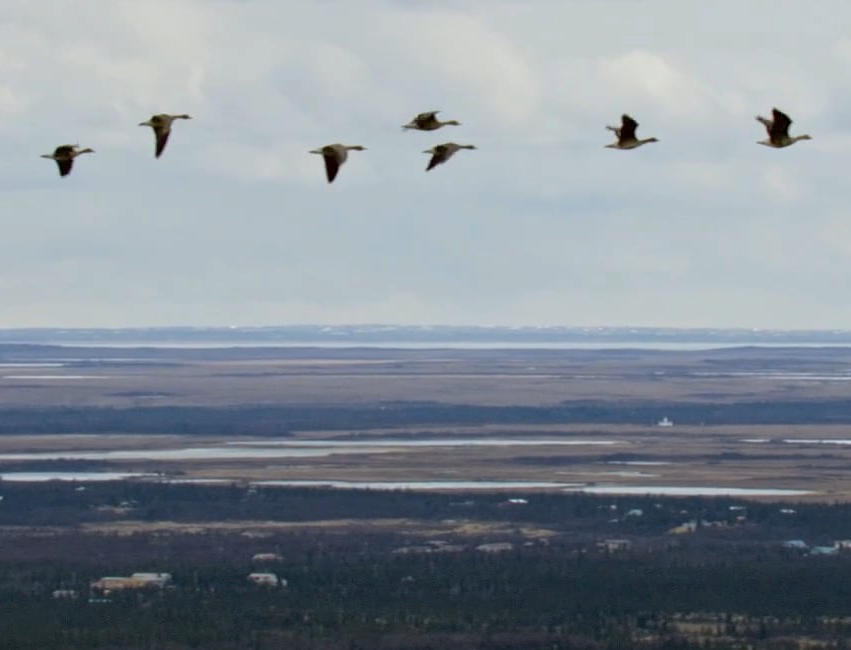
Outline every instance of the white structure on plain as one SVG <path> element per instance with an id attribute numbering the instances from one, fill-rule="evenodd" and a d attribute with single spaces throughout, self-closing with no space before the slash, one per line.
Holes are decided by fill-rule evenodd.
<path id="1" fill-rule="evenodd" d="M 476 550 L 481 552 L 492 553 L 506 552 L 513 550 L 514 546 L 511 542 L 493 542 L 491 543 L 484 543 L 476 546 Z"/>
<path id="2" fill-rule="evenodd" d="M 287 587 L 287 579 L 279 578 L 275 573 L 257 572 L 248 573 L 247 579 L 257 585 L 272 587 L 279 587 L 277 586 Z"/>
<path id="3" fill-rule="evenodd" d="M 171 582 L 172 578 L 170 573 L 138 572 L 128 577 L 120 576 L 106 576 L 90 583 L 90 588 L 94 589 L 107 593 L 115 590 L 126 589 L 139 589 L 155 587 L 162 588 Z"/>
<path id="4" fill-rule="evenodd" d="M 627 551 L 631 549 L 632 545 L 632 541 L 625 539 L 606 539 L 597 543 L 597 547 L 599 550 L 611 553 Z"/>

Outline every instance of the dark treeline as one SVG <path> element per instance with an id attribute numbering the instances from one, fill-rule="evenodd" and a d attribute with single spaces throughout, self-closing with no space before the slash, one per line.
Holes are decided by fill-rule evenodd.
<path id="1" fill-rule="evenodd" d="M 666 534 L 669 529 L 690 520 L 701 522 L 709 535 L 719 524 L 727 524 L 719 534 L 732 543 L 743 541 L 771 541 L 801 538 L 812 544 L 827 544 L 838 539 L 851 539 L 851 504 L 785 504 L 745 501 L 729 497 L 602 496 L 579 493 L 512 493 L 512 497 L 524 496 L 527 503 L 520 505 L 508 503 L 506 494 L 474 492 L 466 493 L 440 493 L 376 490 L 338 490 L 318 488 L 251 487 L 243 484 L 215 485 L 121 481 L 78 485 L 65 482 L 23 483 L 0 481 L 0 525 L 29 526 L 71 525 L 119 520 L 194 522 L 221 522 L 251 520 L 299 522 L 345 519 L 406 519 L 419 521 L 468 520 L 510 522 L 518 526 L 537 525 L 575 536 L 635 536 L 644 538 Z M 641 516 L 629 516 L 633 510 L 641 510 Z"/>
<path id="2" fill-rule="evenodd" d="M 510 424 L 566 424 L 577 423 L 598 424 L 655 423 L 663 413 L 680 424 L 851 424 L 851 399 L 773 402 L 769 401 L 716 404 L 668 402 L 573 402 L 550 406 L 509 406 L 503 407 L 437 403 L 399 402 L 359 406 L 298 405 L 277 407 L 245 406 L 224 408 L 204 407 L 154 407 L 116 408 L 82 407 L 18 408 L 0 410 L 0 434 L 39 433 L 156 433 L 222 435 L 285 435 L 292 430 L 343 430 L 411 426 Z"/>
<path id="3" fill-rule="evenodd" d="M 509 504 L 505 494 L 447 494 L 185 485 L 122 482 L 84 485 L 0 483 L 0 646 L 19 649 L 185 649 L 402 650 L 609 650 L 640 647 L 646 650 L 747 648 L 788 649 L 804 636 L 826 648 L 839 648 L 851 632 L 851 552 L 817 558 L 782 546 L 781 541 L 796 537 L 815 545 L 851 537 L 851 505 L 753 503 L 727 498 L 604 497 L 578 494 L 526 494 L 527 504 Z M 106 575 L 128 575 L 136 571 L 165 571 L 175 579 L 169 588 L 101 594 L 90 590 L 90 582 Z M 117 519 L 139 523 L 129 534 L 92 533 L 80 524 Z M 261 588 L 247 582 L 248 571 L 273 571 L 287 581 L 286 587 Z M 143 524 L 162 522 L 211 522 L 191 533 L 166 527 L 146 532 Z M 461 535 L 452 532 L 452 522 L 500 522 L 499 527 Z M 353 523 L 257 529 L 249 522 L 327 522 L 337 519 Z M 670 535 L 667 530 L 687 518 L 707 522 L 691 535 Z M 619 553 L 602 550 L 596 542 L 609 538 L 628 539 L 631 545 Z M 511 551 L 486 552 L 476 547 L 484 542 L 511 542 Z M 251 562 L 254 553 L 278 553 L 281 559 L 268 563 Z M 715 631 L 698 633 L 682 621 L 696 618 Z M 551 531 L 544 541 L 523 531 L 535 528 Z M 53 598 L 56 589 L 76 591 L 77 598 Z M 360 526 L 381 519 L 412 524 Z M 436 536 L 453 549 L 437 552 Z M 237 523 L 230 531 L 213 524 Z"/>
<path id="4" fill-rule="evenodd" d="M 245 580 L 256 543 L 237 535 L 156 536 L 139 534 L 125 538 L 98 538 L 70 533 L 61 539 L 68 552 L 61 560 L 0 560 L 0 626 L 3 646 L 22 650 L 54 648 L 272 649 L 431 648 L 609 649 L 618 648 L 728 648 L 749 639 L 762 648 L 788 648 L 789 638 L 805 635 L 828 642 L 851 634 L 851 619 L 846 619 L 851 593 L 851 557 L 808 558 L 764 550 L 707 546 L 699 560 L 675 548 L 664 552 L 634 552 L 622 557 L 583 553 L 573 546 L 534 546 L 496 555 L 472 550 L 439 554 L 392 554 L 365 534 L 351 533 L 329 545 L 323 534 L 290 539 L 279 536 L 265 544 L 277 546 L 285 559 L 262 569 L 275 571 L 288 581 L 285 588 L 258 588 Z M 137 569 L 170 571 L 175 579 L 171 589 L 111 593 L 106 599 L 89 601 L 88 581 L 104 574 L 124 574 Z M 730 639 L 696 639 L 677 629 L 675 621 L 685 613 L 700 613 L 721 621 Z M 50 593 L 57 588 L 79 590 L 78 599 L 54 599 Z"/>

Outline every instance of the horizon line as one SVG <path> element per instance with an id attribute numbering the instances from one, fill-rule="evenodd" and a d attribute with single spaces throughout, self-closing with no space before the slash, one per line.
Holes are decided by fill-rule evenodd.
<path id="1" fill-rule="evenodd" d="M 687 326 L 667 325 L 537 325 L 479 324 L 426 323 L 414 324 L 406 324 L 383 322 L 319 323 L 236 325 L 215 324 L 211 325 L 187 324 L 173 325 L 123 325 L 119 326 L 99 325 L 78 325 L 66 326 L 60 325 L 0 326 L 0 332 L 44 331 L 57 332 L 108 331 L 116 332 L 146 330 L 219 330 L 226 331 L 292 329 L 340 329 L 363 328 L 388 329 L 462 329 L 485 330 L 545 330 L 582 331 L 634 331 L 638 332 L 655 331 L 745 332 L 750 334 L 767 333 L 796 333 L 851 334 L 851 328 L 781 327 L 767 327 L 692 325 Z"/>

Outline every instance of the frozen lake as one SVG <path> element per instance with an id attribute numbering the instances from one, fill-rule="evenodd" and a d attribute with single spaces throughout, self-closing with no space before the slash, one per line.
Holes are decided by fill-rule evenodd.
<path id="1" fill-rule="evenodd" d="M 366 448 L 377 447 L 442 447 L 475 446 L 560 446 L 600 445 L 605 446 L 623 444 L 620 440 L 597 440 L 564 438 L 560 439 L 520 438 L 449 438 L 413 439 L 397 438 L 399 439 L 355 440 L 287 440 L 267 441 L 233 442 L 227 444 L 247 446 L 251 445 L 264 446 L 313 447 L 362 447 Z"/>
<path id="2" fill-rule="evenodd" d="M 129 472 L 9 472 L 0 474 L 0 480 L 14 482 L 42 482 L 55 480 L 66 481 L 111 481 L 150 476 L 149 474 Z"/>
<path id="3" fill-rule="evenodd" d="M 705 486 L 611 486 L 590 486 L 575 488 L 565 488 L 569 491 L 578 491 L 592 494 L 655 495 L 684 496 L 798 496 L 814 493 L 808 490 L 773 488 L 748 488 Z"/>
<path id="4" fill-rule="evenodd" d="M 37 460 L 158 460 L 165 461 L 298 458 L 325 457 L 334 454 L 372 454 L 389 453 L 406 448 L 464 447 L 549 446 L 607 446 L 624 444 L 615 440 L 543 439 L 463 438 L 428 439 L 368 440 L 287 440 L 265 441 L 236 441 L 202 447 L 159 449 L 139 449 L 29 452 L 1 453 L 0 460 L 18 461 Z"/>
<path id="5" fill-rule="evenodd" d="M 781 439 L 757 438 L 745 439 L 742 442 L 755 444 L 778 443 L 804 445 L 808 444 L 815 445 L 851 445 L 851 439 L 808 439 L 804 438 L 796 439 Z"/>
<path id="6" fill-rule="evenodd" d="M 547 489 L 567 488 L 581 484 L 540 481 L 474 481 L 460 480 L 456 481 L 448 480 L 420 481 L 367 481 L 363 482 L 355 481 L 327 480 L 268 480 L 251 483 L 258 486 L 274 486 L 297 487 L 311 486 L 350 489 L 397 490 L 466 490 L 487 489 L 491 490 L 532 489 Z"/>

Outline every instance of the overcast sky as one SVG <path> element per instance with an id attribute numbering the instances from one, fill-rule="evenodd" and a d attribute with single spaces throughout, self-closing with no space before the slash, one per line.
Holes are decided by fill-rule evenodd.
<path id="1" fill-rule="evenodd" d="M 42 0 L 0 3 L 0 197 L 4 230 L 0 243 L 0 327 L 41 326 L 250 325 L 342 323 L 713 326 L 851 328 L 851 125 L 851 3 L 834 1 L 532 0 Z M 754 144 L 766 134 L 754 118 L 776 106 L 792 115 L 792 134 L 808 133 L 815 138 L 778 151 Z M 151 129 L 136 126 L 155 112 L 189 113 L 195 119 L 176 123 L 166 153 L 155 161 Z M 333 142 L 365 145 L 367 152 L 352 152 L 333 185 L 326 184 L 321 159 L 307 150 Z M 640 121 L 639 135 L 661 140 L 632 151 L 604 149 L 622 111 Z M 74 141 L 93 148 L 65 179 L 40 154 Z M 429 133 L 399 129 L 417 112 L 436 109 L 463 125 Z M 424 149 L 448 140 L 478 145 L 426 174 Z"/>

